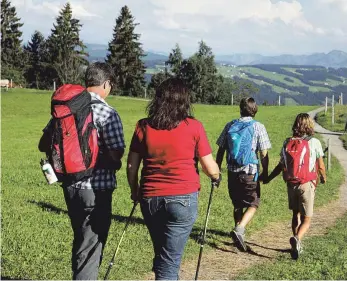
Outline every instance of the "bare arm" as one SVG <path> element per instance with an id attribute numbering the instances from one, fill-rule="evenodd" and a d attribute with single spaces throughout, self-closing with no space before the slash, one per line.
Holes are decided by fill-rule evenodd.
<path id="1" fill-rule="evenodd" d="M 261 163 L 263 170 L 262 174 L 264 179 L 266 179 L 268 176 L 268 168 L 269 162 L 268 151 L 266 150 L 262 150 L 261 152 L 260 150 L 260 155 Z"/>
<path id="2" fill-rule="evenodd" d="M 216 162 L 220 170 L 221 170 L 221 167 L 223 160 L 225 152 L 225 149 L 223 147 L 219 147 L 216 158 Z"/>
<path id="3" fill-rule="evenodd" d="M 323 158 L 321 157 L 317 159 L 318 165 L 318 172 L 320 176 L 320 179 L 321 183 L 325 183 L 327 178 L 326 175 L 326 171 Z"/>
<path id="4" fill-rule="evenodd" d="M 202 169 L 206 175 L 213 179 L 219 179 L 219 175 L 220 171 L 218 166 L 216 162 L 214 160 L 212 154 L 209 154 L 200 158 L 199 157 L 200 164 L 201 162 Z"/>
<path id="5" fill-rule="evenodd" d="M 267 183 L 274 179 L 276 177 L 282 172 L 283 168 L 283 164 L 279 162 L 278 164 L 267 178 L 267 179 L 265 178 L 264 182 Z"/>
<path id="6" fill-rule="evenodd" d="M 127 170 L 126 168 L 128 182 L 131 189 L 131 199 L 135 201 L 135 202 L 139 200 L 140 198 L 140 191 L 138 179 L 138 173 L 140 165 L 142 159 L 139 153 L 132 152 L 130 151 L 128 155 L 127 166 Z"/>

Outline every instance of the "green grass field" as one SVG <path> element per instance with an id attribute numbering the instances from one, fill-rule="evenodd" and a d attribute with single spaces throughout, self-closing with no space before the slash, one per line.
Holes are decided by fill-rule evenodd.
<path id="1" fill-rule="evenodd" d="M 347 214 L 341 219 L 339 219 L 336 225 L 327 231 L 329 232 L 323 236 L 319 236 L 313 237 L 304 242 L 304 251 L 301 257 L 295 262 L 290 258 L 288 254 L 280 256 L 274 263 L 268 264 L 262 264 L 251 269 L 237 277 L 236 279 L 245 280 L 254 280 L 258 279 L 263 280 L 265 279 L 270 280 L 347 280 L 347 249 L 346 245 L 347 241 L 347 234 L 346 230 L 347 226 Z"/>
<path id="2" fill-rule="evenodd" d="M 2 255 L 1 276 L 13 279 L 71 279 L 70 257 L 72 233 L 61 188 L 57 185 L 48 186 L 41 172 L 39 162 L 42 156 L 36 148 L 43 129 L 50 117 L 50 92 L 29 90 L 22 90 L 12 90 L 1 93 L 2 105 L 2 164 L 1 190 L 2 202 L 2 242 L 1 249 Z M 140 279 L 151 270 L 152 254 L 152 246 L 148 232 L 143 223 L 142 216 L 138 208 L 133 223 L 129 227 L 119 253 L 119 257 L 110 275 L 110 279 Z M 284 139 L 290 135 L 290 128 L 297 113 L 310 111 L 313 107 L 260 107 L 257 119 L 267 127 L 273 147 L 270 153 L 270 170 L 277 164 L 279 151 Z M 287 198 L 285 184 L 278 178 L 262 189 L 262 205 L 249 228 L 250 233 L 265 227 L 273 221 L 290 221 L 290 213 L 287 209 Z M 118 187 L 113 196 L 113 220 L 103 260 L 99 277 L 103 277 L 124 226 L 124 221 L 129 214 L 132 205 L 124 167 L 118 174 Z M 220 237 L 227 238 L 232 226 L 232 207 L 228 194 L 225 180 L 215 194 L 209 223 L 209 238 L 205 253 L 219 243 Z M 203 122 L 215 154 L 217 148 L 215 143 L 226 122 L 239 116 L 239 107 L 223 106 L 195 105 L 195 117 Z M 143 118 L 146 101 L 111 96 L 107 101 L 116 108 L 122 119 L 127 147 L 138 119 Z M 196 239 L 203 225 L 210 187 L 208 177 L 201 175 L 202 188 L 199 204 L 199 216 L 185 251 L 184 260 L 196 260 L 198 255 L 199 247 Z M 342 180 L 342 169 L 333 159 L 335 169 L 330 172 L 327 186 L 317 194 L 316 206 L 322 205 L 337 198 L 339 186 Z M 224 168 L 224 180 L 226 175 Z"/>
<path id="3" fill-rule="evenodd" d="M 332 111 L 331 106 L 328 110 L 326 115 L 324 111 L 320 112 L 317 117 L 317 121 L 320 125 L 329 130 L 339 132 L 344 132 L 346 123 L 347 121 L 347 106 L 345 105 L 336 105 L 335 108 L 335 121 L 333 125 L 332 122 Z M 340 136 L 345 148 L 347 149 L 347 134 L 343 134 L 345 135 Z"/>

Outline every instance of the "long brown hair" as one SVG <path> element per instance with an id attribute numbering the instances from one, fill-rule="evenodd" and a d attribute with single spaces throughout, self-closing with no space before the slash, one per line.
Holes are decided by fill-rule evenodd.
<path id="1" fill-rule="evenodd" d="M 312 119 L 310 118 L 309 114 L 305 113 L 301 113 L 297 115 L 297 116 L 292 127 L 293 136 L 296 137 L 312 136 L 314 133 L 314 123 Z"/>
<path id="2" fill-rule="evenodd" d="M 148 122 L 150 126 L 156 129 L 165 130 L 170 130 L 178 126 L 180 122 L 191 116 L 192 112 L 192 108 L 190 98 L 190 93 L 189 88 L 185 86 L 184 82 L 178 78 L 169 78 L 162 82 L 157 89 L 155 96 L 152 100 L 147 107 L 148 118 Z"/>

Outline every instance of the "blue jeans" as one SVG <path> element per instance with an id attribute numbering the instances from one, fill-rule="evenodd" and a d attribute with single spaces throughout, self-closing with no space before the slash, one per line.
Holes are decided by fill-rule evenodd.
<path id="1" fill-rule="evenodd" d="M 178 276 L 179 272 L 182 255 L 187 241 L 192 230 L 193 225 L 197 217 L 198 197 L 198 192 L 189 194 L 173 196 L 161 196 L 145 198 L 141 199 L 141 210 L 152 240 L 155 256 L 153 260 L 153 269 L 156 280 L 178 280 Z"/>

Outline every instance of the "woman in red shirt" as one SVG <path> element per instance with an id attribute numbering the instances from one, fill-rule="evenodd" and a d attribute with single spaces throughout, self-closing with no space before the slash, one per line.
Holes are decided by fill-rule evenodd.
<path id="1" fill-rule="evenodd" d="M 148 117 L 138 121 L 132 140 L 128 157 L 127 170 L 128 181 L 131 188 L 132 200 L 140 202 L 142 214 L 152 239 L 155 256 L 153 262 L 153 268 L 156 280 L 177 280 L 183 251 L 197 216 L 197 202 L 200 183 L 197 162 L 200 161 L 203 171 L 214 181 L 219 182 L 219 169 L 211 154 L 212 151 L 202 124 L 191 116 L 191 106 L 189 90 L 184 86 L 183 81 L 177 78 L 169 78 L 160 85 L 154 98 L 147 107 Z M 143 161 L 140 183 L 138 179 L 138 172 L 141 161 Z"/>

